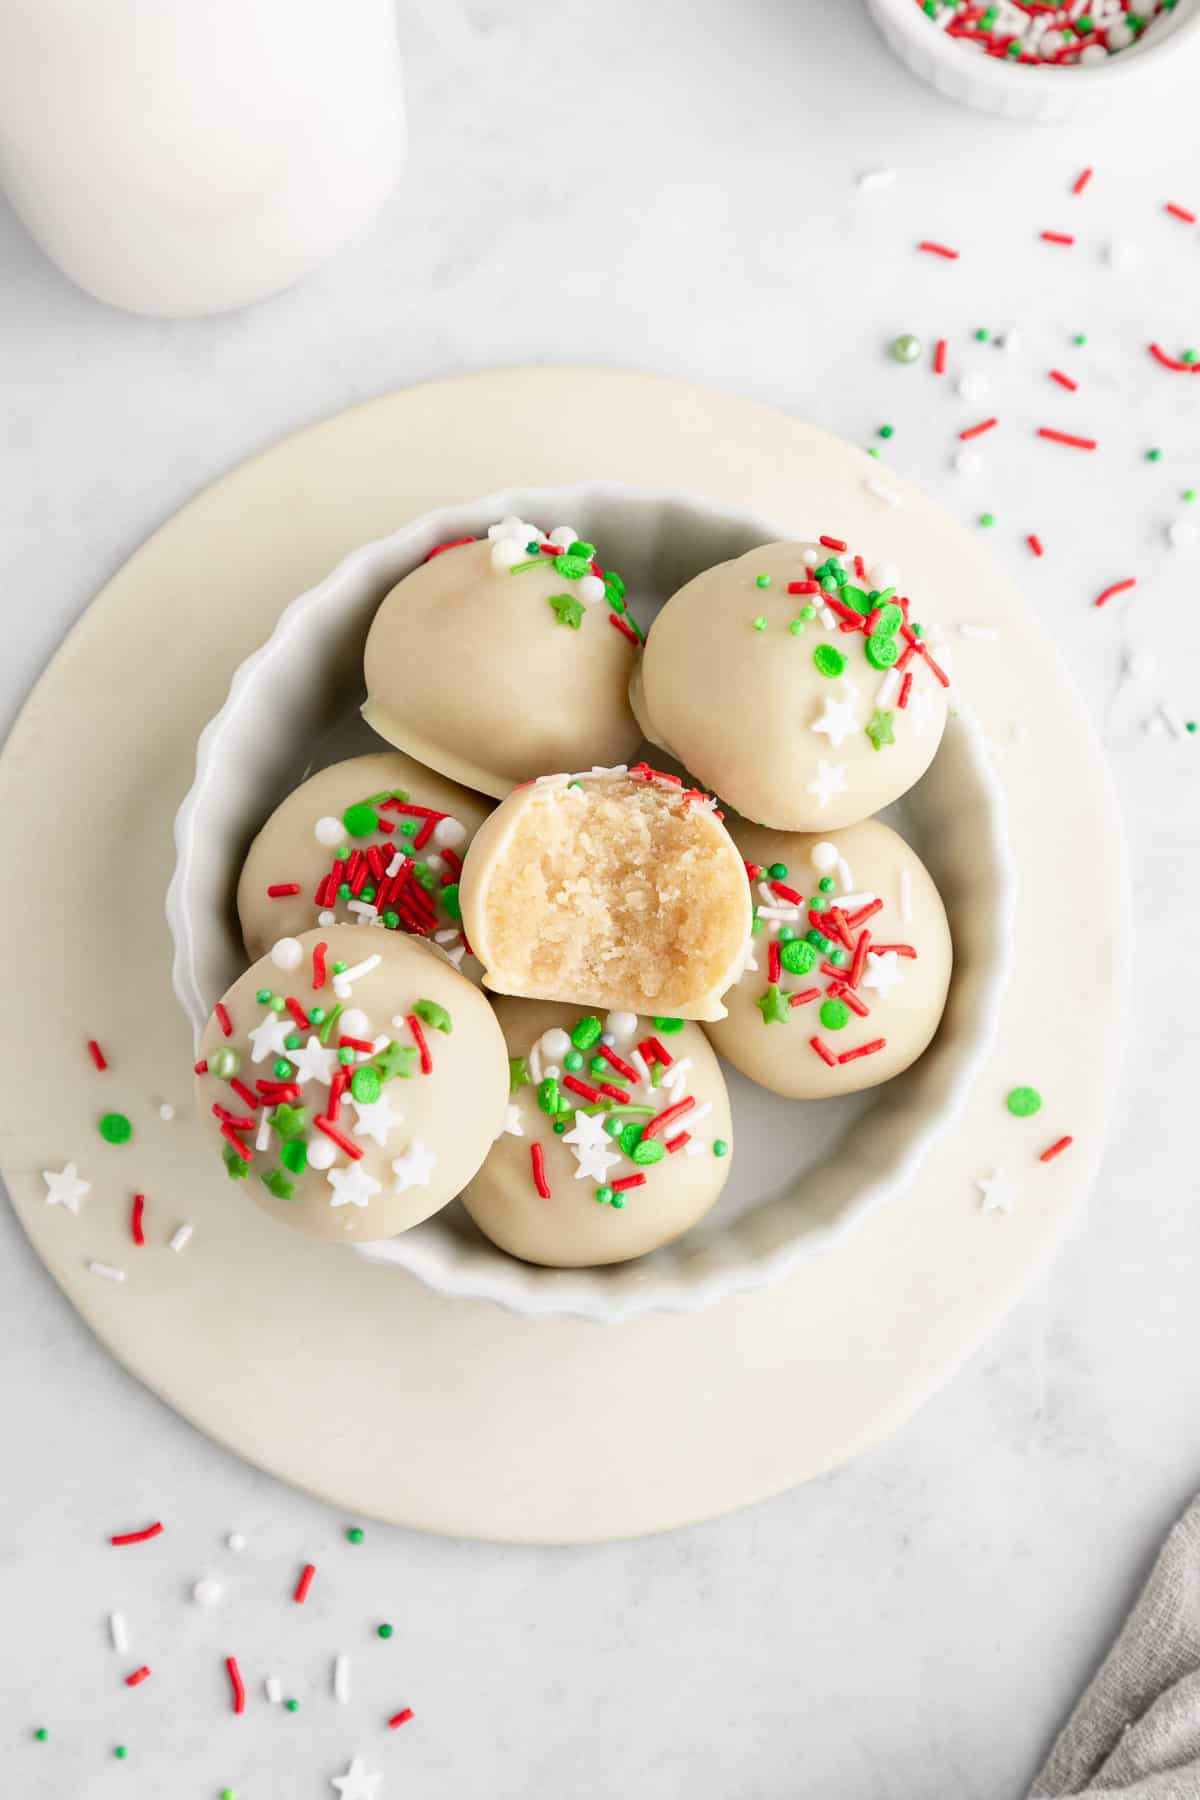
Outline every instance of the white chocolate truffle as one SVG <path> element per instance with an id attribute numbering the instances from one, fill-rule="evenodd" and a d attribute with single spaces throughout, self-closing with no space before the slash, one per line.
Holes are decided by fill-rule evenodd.
<path id="1" fill-rule="evenodd" d="M 645 732 L 745 817 L 783 830 L 832 830 L 867 818 L 906 792 L 927 768 L 940 742 L 947 710 L 944 688 L 921 636 L 911 645 L 903 612 L 906 588 L 875 602 L 868 562 L 819 544 L 769 544 L 697 576 L 673 596 L 654 622 L 631 688 L 632 703 Z M 826 584 L 820 593 L 787 591 L 814 580 Z M 913 623 L 922 620 L 920 601 L 913 600 Z"/>
<path id="2" fill-rule="evenodd" d="M 477 988 L 418 938 L 342 925 L 301 936 L 302 962 L 294 974 L 283 975 L 269 955 L 251 967 L 229 990 L 202 1034 L 197 1099 L 234 1186 L 281 1221 L 313 1236 L 341 1242 L 380 1239 L 406 1230 L 453 1199 L 478 1169 L 506 1115 L 508 1071 L 504 1042 L 491 1008 Z M 367 1030 L 346 1046 L 339 1020 L 352 1007 L 369 1020 Z"/>
<path id="3" fill-rule="evenodd" d="M 707 1029 L 717 1051 L 751 1080 L 788 1098 L 817 1099 L 873 1087 L 908 1068 L 928 1047 L 944 1010 L 952 966 L 951 937 L 942 901 L 920 858 L 896 832 L 874 819 L 825 837 L 774 833 L 736 821 L 733 829 L 743 856 L 759 873 L 751 879 L 760 921 L 750 941 L 748 964 L 736 986 L 726 994 L 728 1017 Z M 810 942 L 809 933 L 822 935 L 831 949 Z"/>
<path id="4" fill-rule="evenodd" d="M 387 915 L 399 921 L 398 929 L 430 937 L 461 967 L 465 952 L 457 908 L 457 872 L 463 848 L 492 808 L 489 802 L 398 752 L 386 751 L 342 761 L 312 775 L 275 809 L 252 842 L 238 882 L 237 904 L 247 954 L 255 960 L 283 940 L 315 927 L 326 912 L 338 923 L 372 925 Z M 353 869 L 352 886 L 358 885 L 360 868 L 369 893 L 340 897 L 337 890 Z M 447 860 L 448 837 L 437 834 L 451 824 L 459 826 L 458 850 Z M 440 856 L 443 865 L 428 888 L 421 885 L 420 876 Z M 381 882 L 364 860 L 369 856 L 384 873 Z M 397 866 L 397 859 L 406 847 L 414 853 Z M 269 892 L 298 886 L 299 892 Z"/>
<path id="5" fill-rule="evenodd" d="M 569 1001 L 590 1007 L 704 1019 L 723 1017 L 720 996 L 737 974 L 750 924 L 750 901 L 741 860 L 710 798 L 642 765 L 632 770 L 594 770 L 581 776 L 547 776 L 512 793 L 479 831 L 464 864 L 461 892 L 464 928 L 484 971 L 484 985 L 498 992 Z"/>
<path id="6" fill-rule="evenodd" d="M 627 699 L 628 683 L 639 654 L 636 630 L 628 624 L 620 577 L 595 578 L 584 555 L 541 553 L 542 534 L 516 520 L 517 534 L 445 549 L 401 581 L 384 600 L 372 624 L 365 651 L 366 720 L 381 736 L 453 778 L 494 797 L 545 771 L 628 759 L 641 738 Z"/>
<path id="7" fill-rule="evenodd" d="M 679 1236 L 707 1213 L 725 1185 L 732 1140 L 728 1096 L 719 1064 L 698 1025 L 640 1017 L 633 1046 L 606 1054 L 598 1015 L 543 1001 L 501 999 L 495 1009 L 513 1061 L 513 1088 L 504 1129 L 462 1200 L 480 1229 L 499 1247 L 527 1261 L 555 1267 L 595 1266 L 642 1256 Z M 574 1032 L 584 1047 L 567 1052 L 571 1060 L 558 1077 L 535 1077 L 536 1056 L 530 1054 L 549 1028 Z M 660 1052 L 671 1060 L 656 1069 Z"/>

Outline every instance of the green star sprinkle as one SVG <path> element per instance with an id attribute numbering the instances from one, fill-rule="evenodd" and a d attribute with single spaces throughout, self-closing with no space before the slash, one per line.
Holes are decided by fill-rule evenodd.
<path id="1" fill-rule="evenodd" d="M 260 1178 L 263 1184 L 274 1197 L 283 1200 L 291 1200 L 295 1194 L 295 1184 L 289 1179 L 283 1170 L 262 1171 Z"/>
<path id="2" fill-rule="evenodd" d="M 366 803 L 356 803 L 347 808 L 343 814 L 342 823 L 347 832 L 353 837 L 365 837 L 375 831 L 378 825 L 378 816 L 374 807 Z"/>
<path id="3" fill-rule="evenodd" d="M 302 1106 L 294 1106 L 286 1102 L 278 1105 L 271 1117 L 271 1127 L 285 1142 L 299 1137 L 304 1133 L 307 1123 L 307 1109 Z"/>
<path id="4" fill-rule="evenodd" d="M 846 658 L 834 645 L 822 643 L 813 650 L 813 663 L 819 675 L 829 679 L 836 679 L 842 675 L 846 666 Z"/>
<path id="5" fill-rule="evenodd" d="M 281 1163 L 292 1174 L 302 1174 L 306 1168 L 308 1163 L 308 1150 L 306 1140 L 297 1138 L 284 1143 L 280 1150 Z"/>
<path id="6" fill-rule="evenodd" d="M 591 573 L 590 563 L 592 559 L 567 553 L 556 556 L 552 560 L 556 572 L 566 580 L 578 580 Z"/>
<path id="7" fill-rule="evenodd" d="M 451 1034 L 453 1029 L 451 1015 L 448 1009 L 440 1003 L 429 999 L 419 999 L 413 1009 L 415 1015 L 429 1027 L 445 1034 Z"/>
<path id="8" fill-rule="evenodd" d="M 445 912 L 452 918 L 456 920 L 461 920 L 461 911 L 459 897 L 459 887 L 457 883 L 451 883 L 444 886 L 439 890 L 438 897 Z"/>
<path id="9" fill-rule="evenodd" d="M 875 708 L 870 721 L 864 729 L 875 750 L 879 752 L 885 745 L 893 745 L 895 741 L 893 731 L 894 711 Z"/>
<path id="10" fill-rule="evenodd" d="M 248 1165 L 231 1145 L 226 1145 L 223 1150 L 223 1158 L 229 1178 L 234 1180 L 245 1179 L 248 1173 Z"/>
<path id="11" fill-rule="evenodd" d="M 558 623 L 573 629 L 579 629 L 584 615 L 584 605 L 570 594 L 560 594 L 548 597 L 548 604 L 555 615 Z"/>
<path id="12" fill-rule="evenodd" d="M 761 1012 L 764 1024 L 768 1025 L 773 1022 L 787 1022 L 790 1011 L 787 1001 L 777 984 L 772 983 L 754 1003 Z"/>
<path id="13" fill-rule="evenodd" d="M 1006 1105 L 1012 1115 L 1019 1118 L 1031 1117 L 1041 1109 L 1043 1102 L 1042 1096 L 1035 1088 L 1028 1086 L 1018 1086 L 1011 1090 L 1006 1097 Z"/>
<path id="14" fill-rule="evenodd" d="M 101 1136 L 105 1141 L 113 1145 L 121 1145 L 126 1143 L 133 1137 L 133 1126 L 128 1117 L 122 1113 L 112 1112 L 102 1115 L 98 1123 L 98 1129 Z"/>
<path id="15" fill-rule="evenodd" d="M 522 1087 L 529 1084 L 530 1078 L 528 1071 L 527 1060 L 523 1057 L 511 1057 L 509 1061 L 509 1088 L 510 1094 L 514 1094 Z"/>
<path id="16" fill-rule="evenodd" d="M 394 1078 L 412 1078 L 417 1064 L 418 1053 L 415 1047 L 400 1045 L 393 1041 L 384 1046 L 376 1055 L 370 1065 L 376 1069 L 382 1082 L 386 1082 Z"/>

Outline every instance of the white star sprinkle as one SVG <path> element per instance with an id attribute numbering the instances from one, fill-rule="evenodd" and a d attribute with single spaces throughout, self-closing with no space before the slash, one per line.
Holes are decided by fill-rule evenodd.
<path id="1" fill-rule="evenodd" d="M 268 1010 L 259 1025 L 250 1031 L 251 1056 L 254 1063 L 259 1063 L 269 1056 L 279 1056 L 285 1053 L 286 1039 L 294 1028 L 294 1023 L 288 1015 Z"/>
<path id="2" fill-rule="evenodd" d="M 359 1161 L 345 1166 L 337 1165 L 328 1171 L 327 1180 L 334 1191 L 329 1204 L 334 1208 L 349 1204 L 364 1209 L 373 1196 L 381 1191 L 381 1183 L 366 1173 Z"/>
<path id="3" fill-rule="evenodd" d="M 79 1201 L 91 1191 L 91 1184 L 79 1178 L 76 1164 L 72 1160 L 60 1171 L 42 1170 L 42 1176 L 47 1188 L 46 1203 L 51 1206 L 60 1204 L 66 1206 L 73 1215 L 78 1216 Z"/>
<path id="4" fill-rule="evenodd" d="M 877 991 L 882 998 L 887 998 L 894 987 L 902 982 L 904 978 L 900 968 L 898 955 L 894 950 L 879 954 L 868 951 L 866 971 L 863 976 L 863 986 Z"/>
<path id="5" fill-rule="evenodd" d="M 338 1066 L 337 1052 L 322 1045 L 318 1037 L 314 1033 L 300 1050 L 284 1051 L 294 1065 L 295 1079 L 301 1083 L 316 1081 L 328 1087 Z"/>
<path id="6" fill-rule="evenodd" d="M 828 736 L 831 748 L 838 749 L 843 741 L 857 729 L 859 723 L 853 701 L 836 699 L 826 694 L 824 701 L 824 710 L 820 718 L 813 722 L 811 730 Z"/>
<path id="7" fill-rule="evenodd" d="M 575 1179 L 587 1178 L 602 1182 L 606 1179 L 607 1172 L 620 1161 L 620 1153 L 614 1149 L 612 1141 L 605 1130 L 602 1114 L 591 1115 L 577 1110 L 573 1130 L 565 1134 L 562 1141 L 572 1146 L 577 1160 Z"/>
<path id="8" fill-rule="evenodd" d="M 403 1122 L 403 1114 L 393 1109 L 385 1087 L 375 1102 L 363 1103 L 350 1097 L 357 1116 L 353 1129 L 354 1137 L 369 1137 L 381 1147 L 385 1145 L 388 1131 Z"/>
<path id="9" fill-rule="evenodd" d="M 355 1756 L 344 1776 L 331 1778 L 331 1785 L 337 1790 L 342 1800 L 374 1800 L 383 1777 L 381 1773 L 369 1773 L 362 1759 Z"/>
<path id="10" fill-rule="evenodd" d="M 505 1118 L 499 1135 L 509 1134 L 518 1137 L 525 1136 L 519 1103 L 510 1100 L 506 1108 Z"/>
<path id="11" fill-rule="evenodd" d="M 391 1162 L 396 1178 L 393 1184 L 393 1192 L 400 1194 L 414 1187 L 427 1187 L 438 1160 L 436 1154 L 429 1150 L 419 1138 L 414 1138 L 403 1155 Z"/>
<path id="12" fill-rule="evenodd" d="M 982 1195 L 981 1210 L 986 1213 L 997 1211 L 1009 1214 L 1013 1211 L 1015 1203 L 1021 1192 L 1021 1187 L 1010 1179 L 1002 1168 L 997 1168 L 990 1177 L 977 1178 L 976 1184 Z"/>
<path id="13" fill-rule="evenodd" d="M 814 795 L 823 810 L 832 796 L 847 789 L 846 764 L 831 764 L 822 759 L 818 763 L 817 774 L 813 781 L 807 784 L 807 791 Z"/>

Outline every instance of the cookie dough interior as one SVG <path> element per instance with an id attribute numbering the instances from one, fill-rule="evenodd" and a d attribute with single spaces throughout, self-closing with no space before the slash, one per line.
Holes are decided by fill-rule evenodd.
<path id="1" fill-rule="evenodd" d="M 627 1006 L 634 1010 L 683 1012 L 689 1000 L 702 1006 L 697 1016 L 715 1016 L 702 1003 L 727 983 L 731 952 L 743 940 L 748 902 L 741 865 L 711 812 L 656 783 L 629 780 L 559 789 L 560 803 L 524 806 L 486 878 L 485 930 L 471 934 L 488 971 L 487 985 L 503 991 L 553 998 L 571 996 L 586 1004 Z"/>

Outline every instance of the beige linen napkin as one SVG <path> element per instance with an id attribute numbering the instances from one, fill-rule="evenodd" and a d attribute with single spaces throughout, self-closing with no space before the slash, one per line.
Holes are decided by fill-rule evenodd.
<path id="1" fill-rule="evenodd" d="M 1169 1533 L 1151 1576 L 1122 1631 L 1060 1735 L 1031 1790 L 1028 1800 L 1195 1800 L 1200 1800 L 1200 1495 Z"/>

